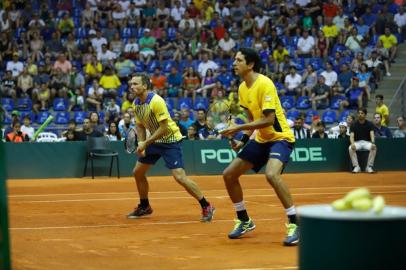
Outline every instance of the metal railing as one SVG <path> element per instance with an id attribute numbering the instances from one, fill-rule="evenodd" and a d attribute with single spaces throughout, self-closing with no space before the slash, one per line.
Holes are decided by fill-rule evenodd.
<path id="1" fill-rule="evenodd" d="M 406 76 L 404 76 L 396 91 L 391 100 L 388 106 L 390 113 L 390 124 L 392 125 L 396 125 L 396 118 L 401 115 L 406 117 Z"/>

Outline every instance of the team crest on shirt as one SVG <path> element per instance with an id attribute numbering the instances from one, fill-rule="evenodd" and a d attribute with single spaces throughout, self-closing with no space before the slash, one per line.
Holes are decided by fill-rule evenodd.
<path id="1" fill-rule="evenodd" d="M 265 96 L 265 101 L 271 101 L 271 97 L 269 96 Z"/>

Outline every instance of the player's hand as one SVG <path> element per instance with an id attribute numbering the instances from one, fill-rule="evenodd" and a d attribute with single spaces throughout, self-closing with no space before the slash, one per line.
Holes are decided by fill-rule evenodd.
<path id="1" fill-rule="evenodd" d="M 245 144 L 241 141 L 233 139 L 231 139 L 230 138 L 229 143 L 231 147 L 235 152 L 239 152 L 240 150 Z"/>
<path id="2" fill-rule="evenodd" d="M 355 144 L 351 144 L 351 149 L 355 151 L 356 149 L 356 148 Z"/>
<path id="3" fill-rule="evenodd" d="M 146 141 L 141 141 L 143 142 L 138 142 L 138 146 L 136 151 L 138 155 L 142 157 L 145 156 L 145 150 L 147 146 L 145 142 Z"/>
<path id="4" fill-rule="evenodd" d="M 239 129 L 239 125 L 233 125 L 223 130 L 219 131 L 220 134 L 226 137 L 232 137 L 236 132 L 240 131 Z"/>

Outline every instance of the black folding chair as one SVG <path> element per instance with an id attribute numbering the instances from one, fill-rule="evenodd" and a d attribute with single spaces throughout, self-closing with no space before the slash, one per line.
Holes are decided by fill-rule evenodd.
<path id="1" fill-rule="evenodd" d="M 89 158 L 91 162 L 91 167 L 92 179 L 94 179 L 94 168 L 93 159 L 100 158 L 111 157 L 110 167 L 109 171 L 109 175 L 111 178 L 113 163 L 113 159 L 116 158 L 117 172 L 117 177 L 120 178 L 119 167 L 119 157 L 118 152 L 111 150 L 108 138 L 104 137 L 90 137 L 90 135 L 87 139 L 87 149 L 85 166 L 83 176 L 86 176 L 87 169 Z"/>

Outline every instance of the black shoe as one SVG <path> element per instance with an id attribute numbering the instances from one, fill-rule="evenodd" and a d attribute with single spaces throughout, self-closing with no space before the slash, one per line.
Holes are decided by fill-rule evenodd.
<path id="1" fill-rule="evenodd" d="M 143 216 L 147 216 L 152 214 L 153 212 L 153 208 L 152 210 L 151 206 L 143 207 L 142 208 L 140 204 L 134 209 L 134 211 L 128 214 L 127 217 L 127 218 L 131 219 L 135 219 L 139 218 Z"/>

